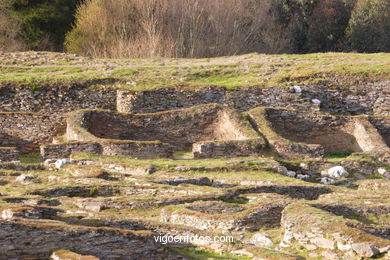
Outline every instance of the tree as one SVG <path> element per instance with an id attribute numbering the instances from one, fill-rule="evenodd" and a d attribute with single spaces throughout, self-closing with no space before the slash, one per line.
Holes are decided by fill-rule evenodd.
<path id="1" fill-rule="evenodd" d="M 277 23 L 276 13 L 273 9 L 272 0 L 221 0 L 217 1 L 201 0 L 87 0 L 76 12 L 76 23 L 73 29 L 66 37 L 66 49 L 70 52 L 97 57 L 147 57 L 156 56 L 179 57 L 208 57 L 230 55 L 252 52 L 281 53 L 290 51 L 290 39 L 284 28 Z"/>
<path id="2" fill-rule="evenodd" d="M 308 27 L 306 47 L 307 51 L 311 52 L 326 51 L 338 51 L 343 50 L 344 34 L 348 24 L 350 13 L 347 7 L 342 0 L 320 0 L 315 6 L 308 20 Z"/>
<path id="3" fill-rule="evenodd" d="M 12 2 L 9 0 L 0 0 L 0 51 L 13 51 L 20 50 L 24 48 L 23 44 L 20 39 L 19 35 L 20 31 L 20 24 L 13 18 L 11 14 Z"/>
<path id="4" fill-rule="evenodd" d="M 12 9 L 13 7 L 13 18 L 18 21 L 21 26 L 21 30 L 20 34 L 29 49 L 42 50 L 62 50 L 64 38 L 66 34 L 71 28 L 72 24 L 74 21 L 74 14 L 75 10 L 82 0 L 13 0 Z"/>
<path id="5" fill-rule="evenodd" d="M 353 10 L 346 33 L 349 45 L 352 50 L 363 52 L 390 52 L 390 0 L 359 0 L 356 4 Z"/>

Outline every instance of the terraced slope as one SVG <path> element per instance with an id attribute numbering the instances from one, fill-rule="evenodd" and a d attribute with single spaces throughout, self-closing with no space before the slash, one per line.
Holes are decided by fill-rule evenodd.
<path id="1" fill-rule="evenodd" d="M 255 54 L 211 59 L 95 60 L 65 53 L 0 53 L 0 259 L 301 259 L 386 259 L 390 256 L 390 54 L 355 54 L 265 55 Z"/>

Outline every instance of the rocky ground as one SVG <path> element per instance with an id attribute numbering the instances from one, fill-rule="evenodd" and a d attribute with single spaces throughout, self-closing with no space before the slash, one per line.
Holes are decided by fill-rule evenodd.
<path id="1" fill-rule="evenodd" d="M 231 89 L 249 86 L 271 88 L 276 85 L 276 97 L 279 88 L 289 88 L 285 97 L 293 103 L 302 104 L 302 97 L 296 84 L 308 93 L 313 84 L 324 86 L 337 94 L 340 99 L 348 95 L 350 83 L 361 87 L 375 85 L 375 89 L 367 92 L 371 101 L 360 111 L 347 106 L 339 110 L 348 115 L 366 115 L 362 111 L 380 111 L 374 121 L 382 121 L 380 134 L 376 134 L 384 146 L 388 145 L 388 108 L 389 54 L 362 55 L 356 54 L 266 55 L 252 54 L 236 57 L 194 60 L 157 59 L 153 60 L 94 60 L 73 55 L 29 52 L 25 53 L 0 53 L 0 107 L 4 111 L 0 124 L 0 146 L 12 141 L 27 149 L 0 147 L 0 156 L 7 159 L 0 163 L 0 260 L 39 259 L 67 260 L 198 259 L 390 259 L 390 168 L 387 150 L 367 153 L 347 151 L 326 152 L 318 156 L 285 157 L 268 147 L 261 155 L 248 157 L 195 159 L 190 151 L 176 151 L 171 158 L 151 159 L 136 159 L 124 156 L 107 156 L 76 151 L 68 158 L 42 159 L 38 147 L 51 141 L 61 143 L 65 133 L 67 112 L 82 108 L 115 110 L 116 87 L 141 91 L 179 85 L 186 88 L 208 85 Z M 61 93 L 52 92 L 53 100 L 47 100 L 43 90 L 65 82 L 78 85 L 88 82 L 88 92 L 76 96 L 77 88 L 73 86 Z M 270 128 L 266 125 L 255 130 L 269 143 L 277 147 L 279 138 L 272 139 L 274 133 L 260 134 Z M 324 97 L 321 104 L 314 104 L 310 95 L 307 108 L 315 107 L 316 116 L 322 108 L 332 115 Z M 286 132 L 282 143 L 298 153 L 296 143 L 289 140 Z M 24 126 L 28 119 L 31 126 L 39 121 L 43 128 Z M 191 240 L 167 241 L 172 237 L 187 237 Z M 328 114 L 320 115 L 327 121 L 334 120 Z M 353 99 L 360 90 L 356 88 L 349 98 Z M 48 130 L 44 128 L 55 121 L 59 121 Z M 104 107 L 103 98 L 110 99 Z M 32 135 L 43 137 L 34 139 Z"/>
<path id="2" fill-rule="evenodd" d="M 180 159 L 138 160 L 77 154 L 65 162 L 48 161 L 44 164 L 2 164 L 0 172 L 1 191 L 0 251 L 6 259 L 47 259 L 51 254 L 53 259 L 79 259 L 75 258 L 61 258 L 55 250 L 64 249 L 84 255 L 90 255 L 102 259 L 207 259 L 208 253 L 217 259 L 337 259 L 386 258 L 390 249 L 389 200 L 390 180 L 385 180 L 389 173 L 389 166 L 381 165 L 371 158 L 356 155 L 343 158 L 331 158 L 321 161 L 306 161 L 294 166 L 293 162 L 275 160 L 269 157 L 253 158 L 191 160 Z M 204 242 L 195 239 L 192 244 L 178 243 L 161 244 L 153 240 L 157 235 L 221 236 L 232 237 L 234 242 Z M 325 185 L 320 171 L 309 170 L 308 165 L 317 164 L 321 170 L 339 166 L 343 169 L 339 176 L 333 176 L 338 185 Z"/>

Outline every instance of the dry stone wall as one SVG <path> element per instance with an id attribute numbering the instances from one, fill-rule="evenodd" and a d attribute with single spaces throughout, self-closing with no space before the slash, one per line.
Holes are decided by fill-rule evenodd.
<path id="1" fill-rule="evenodd" d="M 354 151 L 358 152 L 362 151 L 358 145 L 352 131 L 353 125 L 348 118 L 316 113 L 305 113 L 289 110 L 266 109 L 266 119 L 271 122 L 273 129 L 280 135 L 285 138 L 295 142 L 299 142 L 311 144 L 319 144 L 324 147 L 326 151 L 332 152 L 339 151 Z"/>
<path id="2" fill-rule="evenodd" d="M 17 161 L 19 160 L 19 152 L 16 148 L 10 147 L 0 147 L 0 162 L 4 162 Z"/>
<path id="3" fill-rule="evenodd" d="M 377 130 L 384 140 L 389 148 L 390 146 L 390 116 L 371 116 L 370 115 L 369 120 L 373 126 L 374 125 Z"/>
<path id="4" fill-rule="evenodd" d="M 353 220 L 347 218 L 343 218 L 333 215 L 329 212 L 321 209 L 317 205 L 300 204 L 296 203 L 286 207 L 282 213 L 282 217 L 281 224 L 283 233 L 281 246 L 286 247 L 300 246 L 312 251 L 317 250 L 319 251 L 328 250 L 338 254 L 332 259 L 357 259 L 374 257 L 385 253 L 390 250 L 389 241 L 385 239 L 367 233 L 363 230 L 353 227 Z"/>
<path id="5" fill-rule="evenodd" d="M 51 142 L 54 136 L 65 132 L 66 122 L 65 117 L 58 115 L 48 115 L 32 113 L 22 113 L 2 112 L 0 115 L 0 146 L 15 147 L 22 151 L 29 151 L 38 150 L 40 144 Z"/>
<path id="6" fill-rule="evenodd" d="M 84 82 L 43 84 L 39 85 L 31 84 L 18 85 L 6 84 L 0 85 L 0 111 L 18 111 L 48 113 L 61 113 L 81 109 L 103 109 L 116 110 L 127 113 L 148 113 L 190 107 L 196 105 L 214 103 L 225 104 L 240 111 L 244 111 L 261 106 L 268 106 L 292 108 L 302 110 L 316 110 L 320 109 L 325 112 L 340 114 L 367 114 L 390 115 L 390 104 L 389 81 L 383 81 L 355 86 L 332 88 L 325 84 L 319 84 L 301 85 L 302 93 L 293 93 L 292 89 L 286 86 L 266 88 L 251 87 L 231 90 L 222 87 L 208 86 L 193 88 L 162 88 L 154 90 L 137 92 L 125 89 L 116 89 L 104 86 L 115 82 L 111 80 L 97 80 Z M 320 99 L 321 106 L 311 103 L 312 99 Z"/>
<path id="7" fill-rule="evenodd" d="M 268 143 L 271 150 L 275 152 L 284 157 L 290 158 L 301 157 L 312 157 L 317 158 L 323 156 L 325 151 L 323 147 L 319 145 L 315 144 L 310 144 L 294 142 L 288 139 L 289 138 L 284 138 L 275 131 L 273 130 L 272 123 L 268 120 L 266 115 L 267 108 L 256 108 L 248 111 L 248 116 L 249 116 L 253 126 L 264 136 Z"/>
<path id="8" fill-rule="evenodd" d="M 91 142 L 90 143 L 86 142 L 85 143 L 81 142 L 74 142 L 70 143 L 58 144 L 53 144 L 43 145 L 40 147 L 40 151 L 42 158 L 47 159 L 51 159 L 64 158 L 68 157 L 74 152 L 88 152 L 98 154 L 100 154 L 102 149 L 100 144 Z"/>
<path id="9" fill-rule="evenodd" d="M 145 260 L 150 259 L 178 259 L 171 255 L 159 244 L 154 242 L 153 235 L 150 231 L 132 231 L 118 230 L 110 228 L 96 228 L 77 226 L 70 226 L 51 224 L 26 224 L 0 221 L 0 259 L 49 259 L 52 252 L 61 248 L 70 250 L 87 255 L 93 255 L 103 259 L 129 259 L 129 255 L 133 259 Z M 43 246 L 42 241 L 45 241 Z"/>
<path id="10" fill-rule="evenodd" d="M 132 158 L 144 159 L 167 158 L 171 158 L 173 153 L 171 146 L 160 142 L 135 142 L 131 141 L 123 142 L 118 142 L 112 141 L 114 142 L 105 142 L 101 143 L 102 149 L 102 155 L 113 156 L 128 156 Z"/>
<path id="11" fill-rule="evenodd" d="M 364 152 L 374 155 L 387 154 L 390 150 L 385 141 L 386 135 L 382 136 L 381 134 L 385 133 L 386 123 L 383 123 L 388 117 L 344 116 L 331 115 L 326 113 L 302 111 L 280 108 L 256 108 L 248 112 L 253 124 L 265 137 L 269 143 L 271 148 L 280 154 L 287 157 L 298 157 L 302 156 L 313 157 L 321 157 L 326 152 L 350 151 L 357 152 Z M 380 128 L 379 132 L 369 121 L 375 121 Z"/>
<path id="12" fill-rule="evenodd" d="M 150 113 L 168 110 L 172 110 L 204 104 L 216 103 L 221 104 L 225 104 L 237 110 L 243 111 L 260 106 L 268 106 L 272 104 L 276 106 L 284 106 L 300 108 L 305 110 L 316 109 L 316 106 L 309 102 L 304 105 L 301 101 L 298 105 L 299 96 L 293 93 L 287 88 L 272 88 L 268 89 L 254 88 L 250 88 L 238 90 L 230 90 L 220 87 L 204 87 L 195 90 L 178 88 L 163 88 L 155 90 L 137 92 L 125 90 L 118 90 L 117 110 L 126 113 Z"/>
<path id="13" fill-rule="evenodd" d="M 390 98 L 389 81 L 382 81 L 362 86 L 351 86 L 348 88 L 331 88 L 327 85 L 315 84 L 301 86 L 303 93 L 295 93 L 290 87 L 254 88 L 247 88 L 235 90 L 230 90 L 220 87 L 206 87 L 194 89 L 182 88 L 163 88 L 154 90 L 137 92 L 126 90 L 118 90 L 117 107 L 117 111 L 128 113 L 148 113 L 188 107 L 196 105 L 212 103 L 224 104 L 241 111 L 245 111 L 256 107 L 265 106 L 291 108 L 302 110 L 310 110 L 314 111 L 319 110 L 330 113 L 354 115 L 361 114 L 367 114 L 390 115 Z M 321 101 L 320 105 L 311 103 L 313 99 L 317 99 Z"/>
<path id="14" fill-rule="evenodd" d="M 212 141 L 195 143 L 193 146 L 193 150 L 194 158 L 216 158 L 231 157 L 254 156 L 258 156 L 262 154 L 266 148 L 266 143 L 261 139 L 253 139 L 251 140 L 225 141 Z"/>
<path id="15" fill-rule="evenodd" d="M 28 85 L 21 86 L 5 85 L 0 85 L 0 111 L 20 111 L 46 113 L 63 113 L 79 109 L 92 108 L 98 108 L 115 110 L 116 104 L 116 90 L 105 87 L 101 87 L 95 84 L 106 82 L 80 82 L 66 85 L 60 84 Z"/>
<path id="16" fill-rule="evenodd" d="M 112 156 L 117 155 L 130 156 L 134 158 L 153 158 L 170 157 L 174 150 L 192 149 L 193 144 L 198 143 L 194 152 L 199 157 L 226 157 L 252 155 L 258 155 L 266 146 L 264 139 L 252 129 L 249 122 L 236 112 L 222 105 L 214 104 L 209 104 L 192 108 L 148 114 L 123 114 L 109 111 L 95 110 L 82 111 L 72 114 L 68 119 L 66 137 L 68 141 L 87 142 L 99 143 L 101 148 L 99 153 Z M 46 154 L 47 148 L 43 148 L 42 153 Z"/>

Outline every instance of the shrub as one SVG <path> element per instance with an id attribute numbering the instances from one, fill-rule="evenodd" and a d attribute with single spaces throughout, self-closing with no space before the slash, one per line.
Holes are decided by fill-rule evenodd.
<path id="1" fill-rule="evenodd" d="M 65 35 L 71 28 L 74 18 L 73 14 L 77 6 L 82 0 L 52 0 L 48 1 L 44 0 L 5 0 L 12 3 L 12 11 L 13 17 L 20 25 L 20 35 L 28 49 L 41 50 L 52 50 L 61 51 L 63 48 L 63 43 Z"/>
<path id="2" fill-rule="evenodd" d="M 306 47 L 307 51 L 311 52 L 324 51 L 339 51 L 343 49 L 344 35 L 346 29 L 348 25 L 350 14 L 348 7 L 342 0 L 320 0 L 315 6 L 308 20 L 308 27 Z"/>
<path id="3" fill-rule="evenodd" d="M 272 8 L 272 0 L 222 0 L 216 1 L 200 0 L 88 0 L 77 10 L 76 16 L 77 20 L 75 27 L 66 37 L 66 49 L 70 52 L 97 57 L 151 57 L 156 56 L 179 57 L 207 57 L 239 54 L 257 51 L 273 53 L 288 52 L 289 40 L 282 27 L 277 24 L 275 13 Z"/>
<path id="4" fill-rule="evenodd" d="M 12 2 L 9 0 L 0 0 L 0 51 L 13 51 L 20 50 L 24 48 L 23 44 L 19 37 L 20 29 L 20 25 L 11 15 Z"/>
<path id="5" fill-rule="evenodd" d="M 361 52 L 386 52 L 390 51 L 390 0 L 359 0 L 353 10 L 346 34 L 347 34 L 348 41 L 351 49 Z"/>

